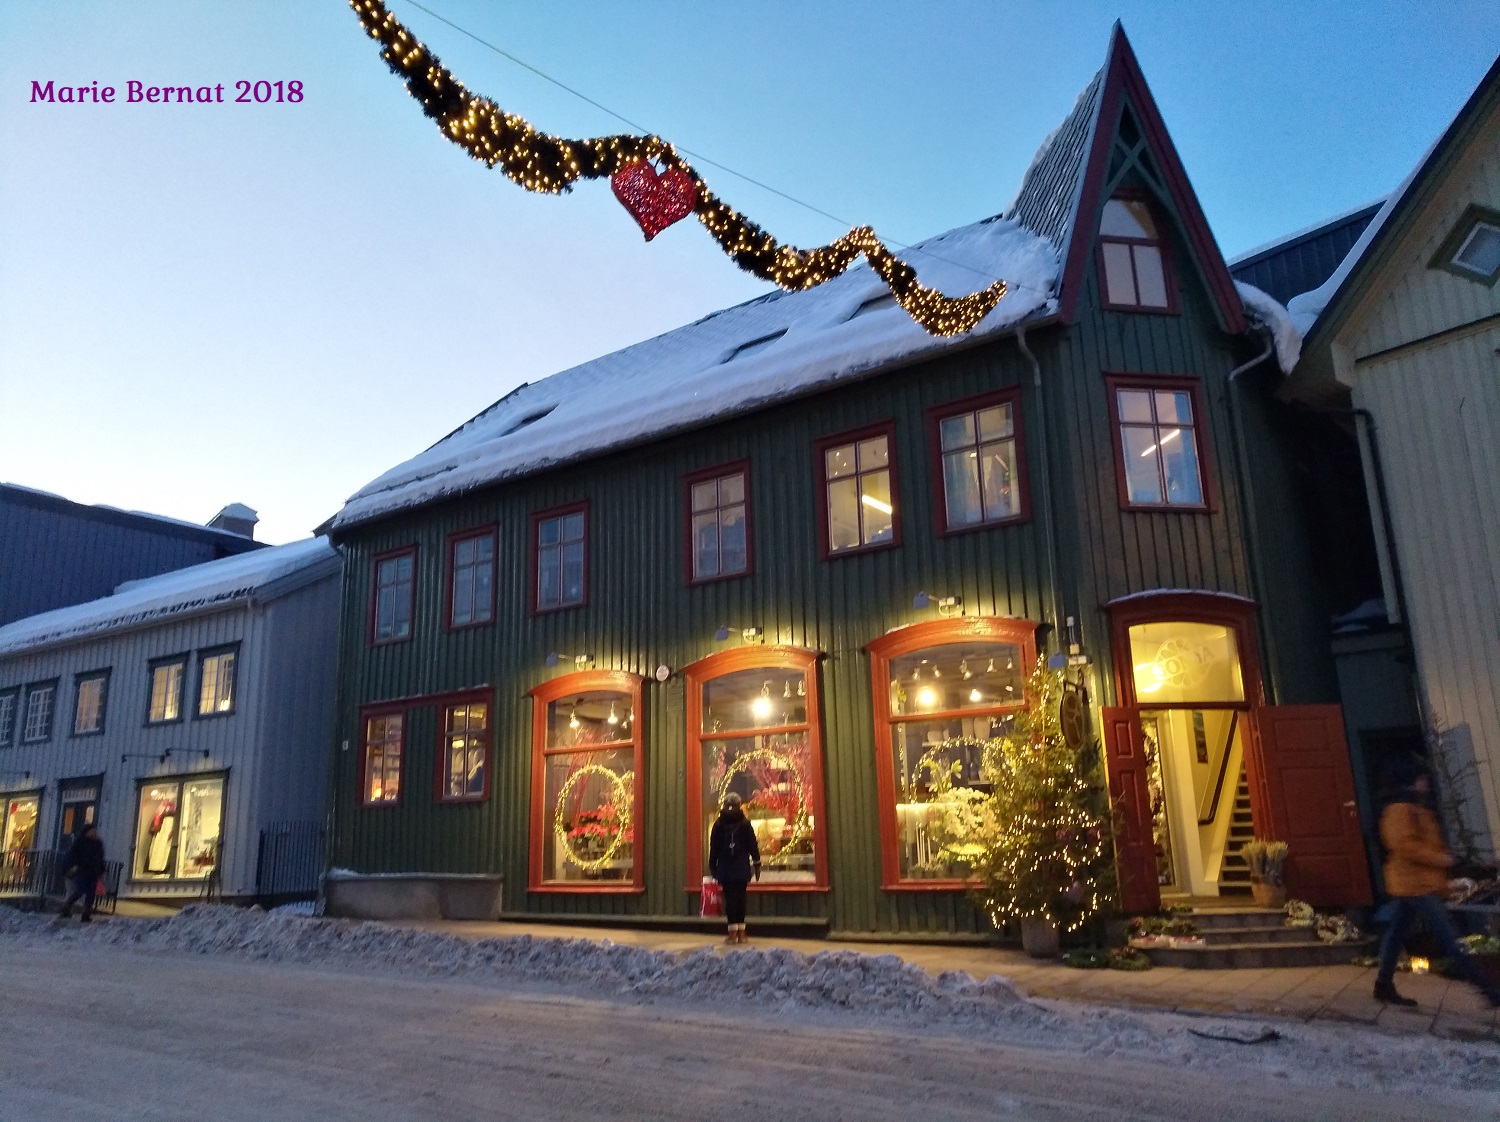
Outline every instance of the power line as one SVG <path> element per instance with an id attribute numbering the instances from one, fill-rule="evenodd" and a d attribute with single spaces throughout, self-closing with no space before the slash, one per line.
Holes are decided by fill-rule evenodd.
<path id="1" fill-rule="evenodd" d="M 406 0 L 407 3 L 477 43 L 644 135 L 655 135 L 654 131 L 636 122 L 538 68 L 499 46 L 484 39 L 416 0 Z M 818 215 L 847 227 L 853 227 L 858 224 L 833 214 L 764 182 L 685 147 L 673 145 L 680 151 L 700 162 L 731 175 Z M 982 269 L 935 254 L 930 251 L 892 239 L 889 244 L 903 251 L 919 254 L 966 270 L 992 281 L 1004 280 Z M 1007 281 L 1009 287 L 1036 289 L 1029 286 Z"/>

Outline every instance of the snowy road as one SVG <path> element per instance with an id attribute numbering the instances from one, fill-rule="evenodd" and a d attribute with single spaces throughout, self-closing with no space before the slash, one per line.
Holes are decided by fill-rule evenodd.
<path id="1" fill-rule="evenodd" d="M 1495 1096 L 1472 1092 L 1425 1099 L 1336 1087 L 1299 1086 L 1254 1065 L 1253 1049 L 1220 1044 L 1222 1061 L 1191 1066 L 1057 1047 L 1027 1047 L 975 1040 L 977 1034 L 901 1025 L 844 1012 L 787 1014 L 760 1007 L 607 999 L 381 972 L 260 962 L 241 957 L 25 940 L 0 942 L 0 996 L 5 1045 L 0 1050 L 0 1120 L 291 1120 L 499 1118 L 508 1119 L 888 1119 L 1082 1120 L 1171 1119 L 1377 1119 L 1496 1116 Z"/>

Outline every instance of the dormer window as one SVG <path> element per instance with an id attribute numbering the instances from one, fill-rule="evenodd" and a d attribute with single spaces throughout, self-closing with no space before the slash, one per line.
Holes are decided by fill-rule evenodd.
<path id="1" fill-rule="evenodd" d="M 1176 311 L 1170 288 L 1164 242 L 1148 204 L 1141 199 L 1115 198 L 1105 202 L 1099 228 L 1098 245 L 1100 278 L 1105 307 L 1116 310 L 1142 310 L 1166 312 Z"/>

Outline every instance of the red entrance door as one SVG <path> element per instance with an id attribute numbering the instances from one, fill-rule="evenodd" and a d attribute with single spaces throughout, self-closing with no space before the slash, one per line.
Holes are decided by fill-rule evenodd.
<path id="1" fill-rule="evenodd" d="M 1287 842 L 1289 849 L 1286 877 L 1288 896 L 1319 906 L 1369 905 L 1372 895 L 1340 708 L 1336 705 L 1262 706 L 1252 714 L 1256 748 L 1248 755 L 1254 815 L 1259 834 Z"/>
<path id="2" fill-rule="evenodd" d="M 1102 712 L 1108 784 L 1115 821 L 1115 851 L 1122 909 L 1127 912 L 1150 912 L 1158 910 L 1161 904 L 1148 779 L 1148 765 L 1137 710 L 1106 707 Z"/>

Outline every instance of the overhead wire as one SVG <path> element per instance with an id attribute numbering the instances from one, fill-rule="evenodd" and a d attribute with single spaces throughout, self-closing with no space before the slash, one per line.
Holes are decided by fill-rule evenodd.
<path id="1" fill-rule="evenodd" d="M 421 11 L 489 50 L 644 135 L 652 134 L 652 130 L 569 85 L 514 54 L 474 33 L 417 0 L 403 0 L 409 5 Z M 704 164 L 715 168 L 840 225 L 851 227 L 857 224 L 798 198 L 758 179 L 684 146 L 673 145 L 681 152 Z M 947 258 L 919 246 L 890 239 L 890 244 L 894 247 L 960 268 L 991 281 L 1001 281 L 1005 279 L 966 263 Z M 1018 282 L 1005 280 L 1009 287 L 1026 289 L 1050 296 L 1051 292 Z"/>

